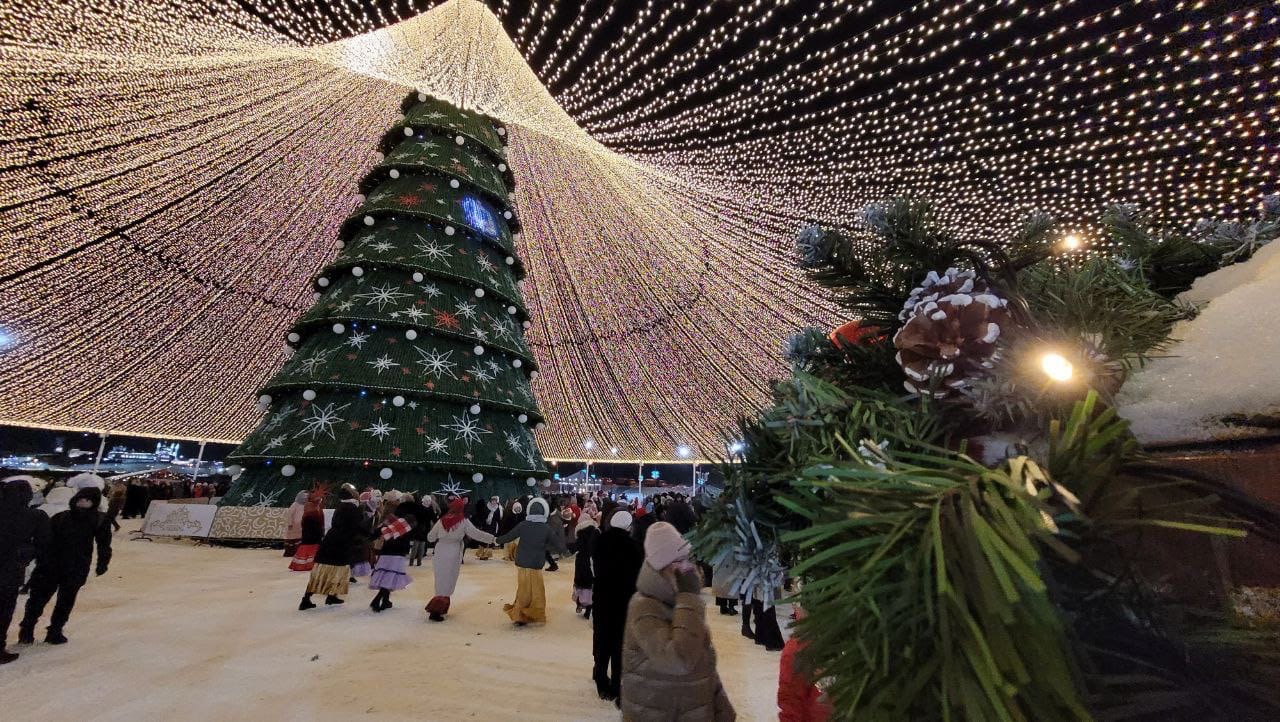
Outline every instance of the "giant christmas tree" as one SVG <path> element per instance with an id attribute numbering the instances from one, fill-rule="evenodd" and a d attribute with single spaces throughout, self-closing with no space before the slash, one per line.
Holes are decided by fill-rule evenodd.
<path id="1" fill-rule="evenodd" d="M 495 122 L 421 93 L 404 100 L 405 117 L 382 138 L 383 159 L 360 183 L 367 200 L 341 227 L 340 254 L 314 278 L 317 300 L 289 329 L 286 341 L 295 353 L 259 393 L 264 420 L 228 458 L 245 468 L 224 503 L 235 505 L 285 505 L 302 489 L 345 482 L 419 492 L 516 495 L 548 475 L 531 430 L 542 421 L 529 385 L 537 366 L 522 337 L 528 322 L 517 281 L 524 273 L 512 243 L 518 224 L 508 196 L 514 180 L 504 160 L 506 130 Z"/>

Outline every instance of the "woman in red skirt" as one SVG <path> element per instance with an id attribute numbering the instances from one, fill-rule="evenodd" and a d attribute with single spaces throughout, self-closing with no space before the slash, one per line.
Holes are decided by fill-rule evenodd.
<path id="1" fill-rule="evenodd" d="M 301 523 L 301 540 L 290 566 L 290 570 L 307 572 L 311 571 L 315 563 L 315 557 L 324 534 L 324 517 L 322 507 L 323 494 L 312 492 L 308 497 L 304 510 Z"/>

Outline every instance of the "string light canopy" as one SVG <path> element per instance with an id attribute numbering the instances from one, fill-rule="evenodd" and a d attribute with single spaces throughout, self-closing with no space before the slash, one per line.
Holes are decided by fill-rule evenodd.
<path id="1" fill-rule="evenodd" d="M 10 0 L 0 6 L 0 108 L 0 423 L 237 442 L 258 422 L 256 389 L 285 361 L 287 326 L 312 303 L 308 281 L 337 254 L 338 228 L 357 205 L 358 180 L 377 160 L 380 133 L 396 124 L 405 89 L 417 89 L 496 118 L 510 129 L 507 161 L 516 182 L 530 346 L 541 372 L 532 386 L 547 420 L 538 442 L 548 458 L 584 458 L 584 439 L 620 460 L 723 456 L 736 416 L 759 407 L 782 368 L 779 344 L 794 328 L 840 321 L 829 301 L 793 269 L 790 239 L 807 222 L 850 227 L 865 204 L 899 194 L 932 198 L 944 222 L 962 234 L 998 238 L 1033 208 L 1050 212 L 1083 247 L 1104 246 L 1092 222 L 1107 203 L 1131 202 L 1187 227 L 1201 216 L 1230 216 L 1275 187 L 1279 47 L 1276 3 L 1060 0 L 1032 5 L 1009 0 L 839 1 L 582 3 L 452 0 L 443 3 L 327 1 L 54 3 Z"/>

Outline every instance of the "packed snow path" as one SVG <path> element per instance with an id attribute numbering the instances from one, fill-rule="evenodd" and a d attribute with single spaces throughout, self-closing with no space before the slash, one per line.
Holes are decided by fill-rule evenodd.
<path id="1" fill-rule="evenodd" d="M 423 608 L 432 590 L 430 560 L 410 570 L 415 583 L 393 596 L 394 608 L 377 615 L 367 606 L 374 592 L 354 584 L 345 606 L 296 611 L 308 575 L 289 572 L 280 551 L 199 547 L 183 542 L 128 541 L 136 520 L 116 534 L 110 572 L 87 583 L 65 632 L 71 642 L 60 647 L 43 644 L 43 619 L 34 646 L 14 646 L 24 595 L 8 640 L 21 659 L 0 668 L 0 697 L 4 720 L 338 720 L 362 716 L 382 720 L 618 720 L 614 705 L 598 700 L 591 678 L 591 623 L 575 616 L 570 598 L 573 561 L 546 575 L 549 622 L 543 627 L 514 628 L 501 608 L 515 592 L 515 571 L 508 561 L 467 559 L 447 622 L 429 623 Z M 779 657 L 739 636 L 739 617 L 721 616 L 708 595 L 709 616 L 722 679 L 741 720 L 774 720 Z"/>

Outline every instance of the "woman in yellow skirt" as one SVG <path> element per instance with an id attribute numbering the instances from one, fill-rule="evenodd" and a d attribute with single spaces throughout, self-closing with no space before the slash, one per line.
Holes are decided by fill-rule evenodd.
<path id="1" fill-rule="evenodd" d="M 514 602 L 503 606 L 504 610 L 518 627 L 531 623 L 546 623 L 546 605 L 542 571 L 549 540 L 550 530 L 546 523 L 548 516 L 548 504 L 543 498 L 534 498 L 529 503 L 526 517 L 513 529 L 496 540 L 501 544 L 518 541 L 515 557 L 517 569 L 517 590 Z"/>

